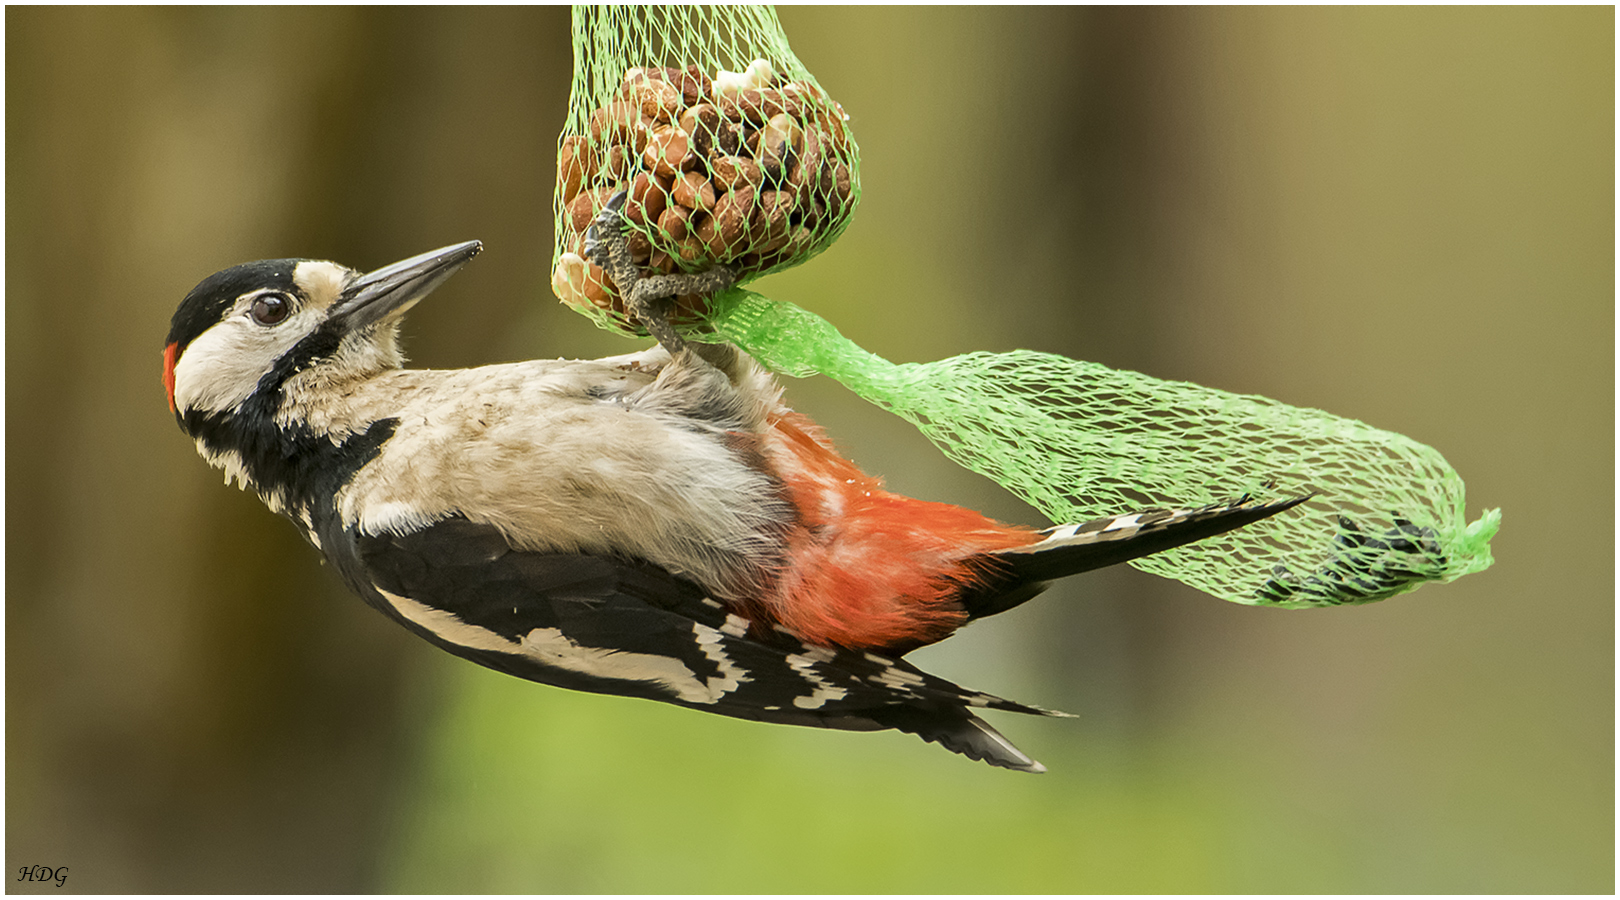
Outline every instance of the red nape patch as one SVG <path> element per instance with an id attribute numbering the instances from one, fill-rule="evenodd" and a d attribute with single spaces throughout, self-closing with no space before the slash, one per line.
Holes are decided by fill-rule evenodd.
<path id="1" fill-rule="evenodd" d="M 1032 543 L 1041 537 L 1031 529 L 1005 525 L 973 511 L 948 504 L 917 500 L 882 490 L 882 480 L 867 475 L 830 448 L 815 425 L 800 415 L 790 414 L 777 421 L 767 441 L 767 455 L 798 513 L 800 525 L 788 539 L 790 564 L 767 600 L 768 614 L 807 641 L 853 648 L 901 652 L 941 640 L 968 621 L 959 596 L 979 580 L 973 559 L 985 553 Z"/>
<path id="2" fill-rule="evenodd" d="M 175 367 L 177 363 L 178 343 L 173 341 L 164 349 L 164 365 L 162 380 L 165 387 L 171 412 L 176 412 L 175 397 Z"/>

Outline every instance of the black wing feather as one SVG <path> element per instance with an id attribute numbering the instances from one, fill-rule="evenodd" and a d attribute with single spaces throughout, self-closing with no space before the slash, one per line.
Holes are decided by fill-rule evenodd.
<path id="1" fill-rule="evenodd" d="M 974 715 L 975 707 L 1048 715 L 1042 710 L 965 689 L 921 671 L 902 660 L 859 651 L 807 645 L 781 629 L 762 635 L 694 584 L 643 560 L 513 550 L 496 528 L 453 517 L 407 535 L 347 535 L 352 557 L 338 565 L 369 602 L 450 653 L 517 677 L 571 689 L 647 698 L 748 720 L 853 730 L 900 729 L 993 764 L 1029 771 L 1042 769 Z M 389 594 L 444 614 L 429 621 L 405 614 Z"/>

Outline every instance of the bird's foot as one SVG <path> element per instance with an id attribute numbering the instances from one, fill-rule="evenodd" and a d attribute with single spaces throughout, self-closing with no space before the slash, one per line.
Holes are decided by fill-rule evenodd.
<path id="1" fill-rule="evenodd" d="M 585 231 L 581 255 L 602 267 L 618 286 L 625 283 L 621 278 L 633 281 L 637 276 L 629 248 L 622 211 L 627 199 L 627 192 L 622 190 L 613 194 Z"/>
<path id="2" fill-rule="evenodd" d="M 628 195 L 624 190 L 612 195 L 585 233 L 583 255 L 603 268 L 623 297 L 627 309 L 672 355 L 684 348 L 685 343 L 669 322 L 668 317 L 674 298 L 689 294 L 712 295 L 728 288 L 735 283 L 735 273 L 727 267 L 718 264 L 700 272 L 649 276 L 643 276 L 632 258 L 622 211 Z"/>

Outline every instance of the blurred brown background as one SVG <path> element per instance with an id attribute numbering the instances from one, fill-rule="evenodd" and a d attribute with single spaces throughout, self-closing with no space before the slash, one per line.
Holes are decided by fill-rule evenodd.
<path id="1" fill-rule="evenodd" d="M 863 207 L 835 249 L 756 288 L 816 310 L 865 347 L 898 362 L 1024 346 L 1351 415 L 1439 447 L 1470 485 L 1470 512 L 1503 507 L 1494 569 L 1372 607 L 1297 613 L 1236 607 L 1132 570 L 1094 574 L 917 656 L 923 666 L 976 687 L 1082 714 L 1080 721 L 996 721 L 1054 772 L 1036 779 L 988 769 L 900 735 L 855 735 L 763 726 L 524 684 L 440 655 L 348 597 L 296 533 L 199 461 L 163 405 L 158 358 L 174 304 L 209 272 L 246 259 L 311 255 L 369 268 L 457 240 L 483 239 L 488 252 L 410 317 L 407 344 L 417 365 L 445 367 L 631 349 L 549 298 L 552 160 L 572 66 L 566 9 L 8 8 L 6 12 L 7 866 L 69 866 L 68 891 L 1056 891 L 1611 892 L 1614 888 L 1614 14 L 1612 9 L 783 9 L 780 16 L 799 56 L 850 112 L 863 153 Z M 1036 514 L 837 386 L 811 380 L 788 388 L 864 466 L 903 491 L 1041 525 Z"/>

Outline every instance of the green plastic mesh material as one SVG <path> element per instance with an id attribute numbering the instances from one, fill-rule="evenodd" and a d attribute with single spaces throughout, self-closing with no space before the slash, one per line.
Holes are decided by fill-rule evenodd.
<path id="1" fill-rule="evenodd" d="M 1314 607 L 1381 600 L 1431 581 L 1448 581 L 1491 565 L 1489 542 L 1501 521 L 1498 509 L 1466 523 L 1463 482 L 1435 450 L 1407 438 L 1330 414 L 1040 353 L 974 353 L 926 364 L 891 364 L 848 341 L 823 319 L 795 306 L 736 288 L 714 298 L 682 298 L 683 331 L 734 342 L 778 373 L 802 377 L 822 373 L 914 424 L 953 460 L 1002 484 L 1059 524 L 1149 507 L 1197 507 L 1249 495 L 1260 501 L 1312 495 L 1306 503 L 1249 527 L 1132 563 L 1233 602 L 1284 607 Z M 697 67 L 699 73 L 771 69 L 769 84 L 802 84 L 801 96 L 815 99 L 790 111 L 820 149 L 814 176 L 783 184 L 809 142 L 787 139 L 788 162 L 753 187 L 751 214 L 742 243 L 676 247 L 668 230 L 630 222 L 645 241 L 648 265 L 674 245 L 674 267 L 691 271 L 721 261 L 742 269 L 743 280 L 803 262 L 841 234 L 859 196 L 857 152 L 844 115 L 790 52 L 772 10 L 759 7 L 576 8 L 574 19 L 576 70 L 570 118 L 560 146 L 557 252 L 553 283 L 559 297 L 610 330 L 636 333 L 601 272 L 578 257 L 580 232 L 606 194 L 656 170 L 614 170 L 612 142 L 601 111 L 628 95 L 674 97 L 670 91 L 638 87 L 637 67 Z M 761 193 L 792 193 L 790 223 L 803 237 L 769 253 L 750 249 L 749 241 L 779 240 Z M 715 181 L 714 155 L 685 164 Z M 667 70 L 659 77 L 680 83 L 681 73 Z"/>
<path id="2" fill-rule="evenodd" d="M 575 66 L 568 119 L 559 146 L 553 286 L 559 297 L 609 329 L 630 332 L 634 324 L 606 273 L 580 255 L 585 227 L 615 192 L 626 189 L 632 256 L 650 272 L 698 271 L 723 262 L 739 274 L 738 284 L 803 262 L 829 246 L 846 227 L 859 198 L 858 153 L 844 113 L 792 53 L 773 10 L 766 6 L 575 7 L 573 18 Z M 703 322 L 708 297 L 677 297 L 674 324 L 690 326 Z"/>

